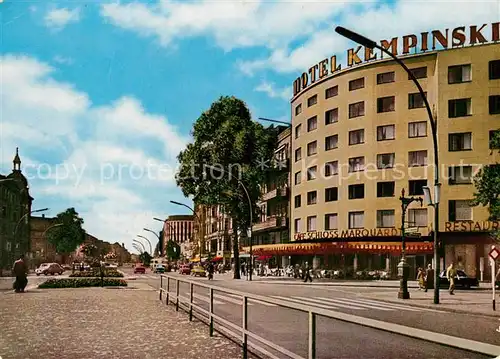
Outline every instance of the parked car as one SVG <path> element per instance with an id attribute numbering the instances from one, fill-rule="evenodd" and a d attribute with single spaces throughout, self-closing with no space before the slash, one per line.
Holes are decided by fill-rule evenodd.
<path id="1" fill-rule="evenodd" d="M 191 275 L 194 276 L 206 277 L 206 273 L 205 269 L 201 266 L 195 266 L 191 271 Z"/>
<path id="2" fill-rule="evenodd" d="M 479 286 L 479 282 L 477 278 L 473 278 L 468 276 L 465 272 L 461 270 L 457 270 L 457 274 L 455 282 L 455 287 L 457 288 L 461 288 L 468 289 L 472 287 L 477 287 Z M 440 286 L 443 287 L 447 287 L 449 286 L 449 282 L 446 275 L 446 271 L 442 271 L 440 275 Z"/>
<path id="3" fill-rule="evenodd" d="M 141 264 L 139 264 L 135 266 L 134 270 L 134 274 L 139 274 L 137 273 L 144 274 L 146 273 L 146 267 L 145 267 Z"/>
<path id="4" fill-rule="evenodd" d="M 191 273 L 191 267 L 188 265 L 183 265 L 181 266 L 180 266 L 179 270 L 179 274 L 181 274 L 190 275 Z"/>
<path id="5" fill-rule="evenodd" d="M 162 264 L 158 264 L 158 266 L 157 264 L 154 270 L 155 273 L 165 273 L 165 268 Z"/>
<path id="6" fill-rule="evenodd" d="M 42 274 L 45 275 L 53 275 L 57 274 L 62 275 L 64 271 L 63 267 L 57 263 L 42 263 L 35 271 L 36 275 L 38 276 Z"/>

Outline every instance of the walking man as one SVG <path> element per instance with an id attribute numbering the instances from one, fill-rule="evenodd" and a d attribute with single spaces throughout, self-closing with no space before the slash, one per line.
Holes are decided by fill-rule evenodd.
<path id="1" fill-rule="evenodd" d="M 434 271 L 431 264 L 428 264 L 428 266 L 426 270 L 426 273 L 425 278 L 426 276 L 425 285 L 425 292 L 429 291 L 427 290 L 429 289 L 433 289 L 434 287 Z"/>
<path id="2" fill-rule="evenodd" d="M 457 275 L 457 272 L 453 261 L 448 268 L 446 274 L 449 281 L 450 286 L 449 287 L 449 291 L 450 295 L 454 295 L 455 283 L 455 279 Z"/>
<path id="3" fill-rule="evenodd" d="M 27 278 L 28 269 L 26 264 L 24 261 L 24 256 L 25 255 L 21 254 L 18 260 L 14 263 L 13 268 L 13 273 L 16 278 L 14 285 L 15 292 L 17 293 L 24 292 L 26 286 L 28 281 Z"/>
<path id="4" fill-rule="evenodd" d="M 308 263 L 306 262 L 305 266 L 304 281 L 305 282 L 309 281 L 312 282 L 311 269 Z"/>

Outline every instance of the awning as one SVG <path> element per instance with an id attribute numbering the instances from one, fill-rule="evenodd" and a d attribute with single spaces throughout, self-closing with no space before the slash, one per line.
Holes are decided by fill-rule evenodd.
<path id="1" fill-rule="evenodd" d="M 253 254 L 258 256 L 281 255 L 320 255 L 342 253 L 361 253 L 384 254 L 401 254 L 401 242 L 328 242 L 326 243 L 296 243 L 278 244 L 253 246 Z M 433 253 L 433 244 L 429 242 L 406 242 L 406 254 L 422 254 Z"/>
<path id="2" fill-rule="evenodd" d="M 268 255 L 262 255 L 258 257 L 255 259 L 258 261 L 266 261 L 272 258 L 274 256 Z"/>

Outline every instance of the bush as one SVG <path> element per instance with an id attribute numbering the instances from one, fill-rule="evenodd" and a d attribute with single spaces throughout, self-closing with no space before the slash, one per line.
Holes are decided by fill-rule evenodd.
<path id="1" fill-rule="evenodd" d="M 80 278 L 76 279 L 72 278 L 56 279 L 50 279 L 39 285 L 38 288 L 44 289 L 63 288 L 70 288 L 93 287 L 101 287 L 101 278 L 93 278 Z M 109 278 L 104 278 L 102 285 L 105 286 L 127 286 L 127 282 L 123 279 Z"/>
<path id="2" fill-rule="evenodd" d="M 101 275 L 100 273 L 100 269 L 91 269 L 93 270 L 89 271 L 76 272 L 68 276 L 71 277 L 86 277 L 84 278 L 93 277 L 99 277 L 99 279 Z M 120 272 L 115 269 L 105 269 L 104 272 L 104 277 L 107 277 L 120 278 L 125 276 Z"/>

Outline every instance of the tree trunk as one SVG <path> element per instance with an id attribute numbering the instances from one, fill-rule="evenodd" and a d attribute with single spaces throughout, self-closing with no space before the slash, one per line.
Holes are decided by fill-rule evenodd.
<path id="1" fill-rule="evenodd" d="M 234 274 L 233 278 L 236 279 L 241 279 L 240 276 L 240 268 L 239 247 L 239 240 L 238 235 L 237 233 L 233 233 L 233 247 L 234 267 Z M 238 227 L 234 227 L 232 228 L 236 228 Z"/>

